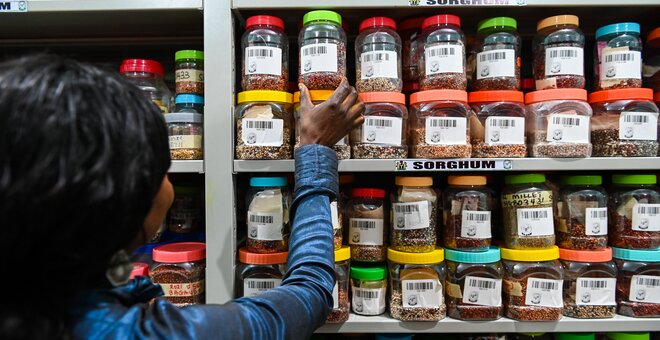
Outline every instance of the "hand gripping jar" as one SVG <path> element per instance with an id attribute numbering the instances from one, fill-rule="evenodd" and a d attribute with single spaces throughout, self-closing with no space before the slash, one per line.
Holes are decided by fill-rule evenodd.
<path id="1" fill-rule="evenodd" d="M 592 127 L 591 136 L 594 147 L 593 156 L 606 157 L 652 157 L 658 154 L 658 115 L 659 111 L 653 100 L 653 94 L 651 89 L 620 89 L 595 92 L 589 95 L 589 102 L 592 106 L 594 115 L 592 119 Z"/>
<path id="2" fill-rule="evenodd" d="M 546 18 L 538 22 L 536 35 L 533 44 L 533 53 L 534 57 L 533 66 L 534 75 L 536 82 L 536 89 L 540 90 L 560 88 L 576 88 L 581 89 L 585 88 L 584 65 L 584 54 L 585 36 L 579 28 L 579 18 L 574 15 L 559 15 Z"/>
<path id="3" fill-rule="evenodd" d="M 489 249 L 492 237 L 491 226 L 492 214 L 495 202 L 492 190 L 486 187 L 487 181 L 486 176 L 448 176 L 449 187 L 443 192 L 444 234 L 444 245 L 450 249 L 466 251 L 485 251 Z"/>
<path id="4" fill-rule="evenodd" d="M 239 262 L 236 267 L 235 286 L 235 298 L 247 297 L 251 297 L 272 289 L 279 287 L 286 272 L 287 252 L 283 252 L 267 254 L 259 254 L 250 252 L 245 248 L 239 248 Z"/>
<path id="5" fill-rule="evenodd" d="M 171 112 L 172 100 L 172 94 L 166 85 L 163 79 L 164 75 L 164 70 L 162 64 L 156 61 L 143 59 L 127 59 L 122 62 L 119 73 L 147 94 L 152 101 L 163 113 L 167 113 Z"/>
<path id="6" fill-rule="evenodd" d="M 204 97 L 202 96 L 191 94 L 180 94 L 175 97 L 175 113 L 193 113 L 204 114 Z"/>
<path id="7" fill-rule="evenodd" d="M 437 232 L 437 196 L 432 187 L 433 183 L 433 177 L 398 177 L 394 178 L 397 188 L 392 199 L 390 242 L 390 247 L 395 250 L 405 252 L 420 253 L 433 251 L 436 247 Z"/>
<path id="8" fill-rule="evenodd" d="M 622 315 L 634 317 L 660 317 L 660 249 L 646 250 L 633 250 L 618 248 L 613 248 L 613 256 L 618 268 L 617 288 L 616 297 L 618 308 L 618 313 Z"/>
<path id="9" fill-rule="evenodd" d="M 401 61 L 401 39 L 396 31 L 396 23 L 393 19 L 385 17 L 374 17 L 364 20 L 360 25 L 360 32 L 355 41 L 356 69 L 356 88 L 358 92 L 400 92 L 402 88 Z"/>
<path id="10" fill-rule="evenodd" d="M 445 251 L 447 270 L 447 280 L 446 285 L 447 297 L 446 301 L 448 316 L 456 319 L 470 321 L 481 321 L 496 320 L 502 317 L 504 308 L 502 302 L 502 280 L 504 272 L 500 259 L 500 248 L 492 247 L 483 252 L 465 252 L 447 249 Z"/>
<path id="11" fill-rule="evenodd" d="M 411 112 L 411 156 L 415 158 L 469 158 L 472 151 L 470 139 L 468 122 L 472 114 L 470 108 L 467 104 L 467 95 L 466 91 L 450 90 L 431 90 L 414 93 L 410 98 Z"/>
<path id="12" fill-rule="evenodd" d="M 412 253 L 400 252 L 390 248 L 388 252 L 390 281 L 390 314 L 392 318 L 404 321 L 437 321 L 445 318 L 446 310 L 443 285 L 445 280 L 446 272 L 444 261 L 444 252 L 441 247 L 427 253 Z"/>
<path id="13" fill-rule="evenodd" d="M 590 122 L 593 111 L 587 102 L 587 91 L 580 89 L 555 89 L 531 92 L 526 94 L 527 114 L 527 134 L 531 157 L 570 158 L 582 158 L 591 156 L 592 146 L 590 139 Z"/>
<path id="14" fill-rule="evenodd" d="M 338 13 L 324 10 L 307 12 L 303 18 L 303 26 L 298 37 L 300 51 L 299 58 L 299 77 L 298 82 L 306 85 L 309 90 L 335 90 L 346 75 L 346 51 L 347 45 L 345 32 L 342 28 L 342 18 Z"/>
<path id="15" fill-rule="evenodd" d="M 595 90 L 609 90 L 625 88 L 642 88 L 642 41 L 640 37 L 640 24 L 631 22 L 623 22 L 600 27 L 596 32 L 596 42 L 594 54 L 594 76 L 595 74 L 594 86 Z"/>
<path id="16" fill-rule="evenodd" d="M 351 248 L 351 257 L 354 261 L 369 262 L 381 262 L 386 260 L 387 243 L 387 223 L 389 220 L 389 215 L 384 200 L 386 195 L 385 191 L 381 189 L 365 188 L 356 188 L 351 190 L 351 198 L 347 204 L 345 212 L 349 223 L 349 244 Z"/>
<path id="17" fill-rule="evenodd" d="M 461 22 L 459 17 L 452 15 L 436 15 L 425 19 L 422 25 L 422 37 L 420 47 L 422 48 L 419 61 L 419 82 L 422 90 L 429 90 L 444 89 L 465 91 L 467 87 L 466 68 L 466 48 L 465 37 L 461 29 Z"/>
<path id="18" fill-rule="evenodd" d="M 606 247 L 608 239 L 607 233 L 608 219 L 608 194 L 602 186 L 602 176 L 583 175 L 581 176 L 566 176 L 561 178 L 561 188 L 560 193 L 556 200 L 556 208 L 555 221 L 557 236 L 557 242 L 560 248 L 578 250 L 598 250 Z"/>
<path id="19" fill-rule="evenodd" d="M 349 291 L 350 256 L 350 249 L 347 245 L 334 251 L 336 282 L 332 292 L 333 300 L 333 308 L 326 320 L 327 323 L 340 323 L 348 320 L 350 310 Z"/>
<path id="20" fill-rule="evenodd" d="M 515 19 L 507 17 L 496 17 L 483 20 L 478 24 L 478 36 L 475 50 L 476 56 L 476 69 L 474 73 L 474 80 L 473 87 L 475 91 L 494 90 L 520 90 L 520 53 L 522 41 L 516 30 L 517 28 L 517 23 Z"/>
<path id="21" fill-rule="evenodd" d="M 284 30 L 284 22 L 280 18 L 267 15 L 260 15 L 246 18 L 246 30 L 242 37 L 242 49 L 243 53 L 242 66 L 242 79 L 241 84 L 243 91 L 262 90 L 284 91 L 288 90 L 288 59 L 289 45 L 287 36 Z"/>
<path id="22" fill-rule="evenodd" d="M 501 252 L 502 262 L 505 268 L 503 286 L 503 297 L 505 309 L 505 316 L 512 319 L 522 321 L 556 321 L 561 319 L 563 304 L 563 285 L 564 271 L 559 259 L 559 249 L 554 246 L 548 249 L 538 250 L 517 250 L 502 248 Z"/>
<path id="23" fill-rule="evenodd" d="M 333 147 L 337 154 L 338 160 L 346 159 L 350 159 L 351 151 L 350 153 L 349 135 L 346 135 L 345 137 L 336 143 Z M 299 148 L 301 134 L 300 133 L 300 92 L 295 92 L 293 97 L 294 109 L 294 115 L 296 123 L 296 143 L 294 149 Z M 320 104 L 330 98 L 335 91 L 330 90 L 313 90 L 309 91 L 310 99 L 314 105 Z"/>
<path id="24" fill-rule="evenodd" d="M 354 313 L 362 315 L 373 316 L 383 314 L 386 308 L 387 278 L 387 269 L 385 266 L 365 267 L 352 265 L 350 269 L 351 283 L 351 291 L 352 295 L 351 306 Z"/>
<path id="25" fill-rule="evenodd" d="M 165 120 L 167 124 L 169 139 L 170 154 L 172 160 L 199 160 L 203 159 L 203 115 L 196 113 L 170 113 L 165 115 Z"/>
<path id="26" fill-rule="evenodd" d="M 526 157 L 527 151 L 525 133 L 525 116 L 524 93 L 517 91 L 478 91 L 469 93 L 469 102 L 475 114 L 470 117 L 470 129 L 472 148 L 472 156 L 479 158 L 503 158 Z"/>
<path id="27" fill-rule="evenodd" d="M 421 27 L 425 18 L 421 17 L 404 20 L 398 26 L 397 24 L 398 32 L 403 41 L 402 51 L 403 55 L 402 60 L 402 76 L 404 82 L 418 82 L 418 62 L 423 42 L 421 42 Z"/>
<path id="28" fill-rule="evenodd" d="M 175 91 L 177 95 L 182 94 L 192 94 L 202 96 L 204 95 L 204 52 L 195 50 L 182 50 L 175 53 Z"/>
<path id="29" fill-rule="evenodd" d="M 284 177 L 254 177 L 250 179 L 250 188 L 247 195 L 247 225 L 248 227 L 246 247 L 249 252 L 258 253 L 269 253 L 286 252 L 288 248 L 289 226 L 289 210 L 291 203 L 291 196 L 287 186 L 287 179 Z"/>
<path id="30" fill-rule="evenodd" d="M 372 92 L 368 93 L 360 93 L 359 98 L 365 103 L 364 124 L 351 132 L 351 141 L 353 158 L 360 159 L 397 159 L 406 158 L 408 154 L 407 145 L 407 129 L 408 113 L 405 103 L 405 97 L 402 93 L 384 92 Z"/>
<path id="31" fill-rule="evenodd" d="M 609 237 L 611 246 L 629 249 L 654 249 L 660 247 L 660 191 L 656 185 L 657 181 L 656 175 L 617 175 L 612 176 L 612 186 L 609 198 L 609 210 L 610 214 L 609 225 Z"/>
<path id="32" fill-rule="evenodd" d="M 292 103 L 292 95 L 286 92 L 272 91 L 249 91 L 239 93 L 235 111 L 236 121 L 236 159 L 288 159 L 292 158 L 291 140 L 292 136 L 292 119 L 291 115 Z"/>
<path id="33" fill-rule="evenodd" d="M 155 283 L 160 285 L 163 290 L 165 298 L 173 304 L 180 307 L 195 304 L 203 304 L 205 300 L 206 245 L 203 243 L 191 242 L 167 244 L 157 247 L 153 250 L 153 263 L 149 269 L 151 280 Z"/>

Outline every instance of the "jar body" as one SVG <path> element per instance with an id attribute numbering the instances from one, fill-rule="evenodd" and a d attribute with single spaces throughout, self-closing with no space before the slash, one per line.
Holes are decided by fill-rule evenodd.
<path id="1" fill-rule="evenodd" d="M 476 91 L 499 90 L 520 90 L 520 60 L 521 38 L 515 30 L 506 30 L 495 28 L 483 30 L 479 32 L 475 49 L 476 67 L 474 74 L 473 86 Z"/>
<path id="2" fill-rule="evenodd" d="M 527 151 L 525 132 L 525 109 L 524 104 L 515 102 L 485 102 L 481 103 L 474 103 L 471 106 L 476 115 L 470 120 L 470 128 L 472 148 L 472 156 L 478 158 L 511 158 L 526 157 Z"/>
<path id="3" fill-rule="evenodd" d="M 422 42 L 418 68 L 419 72 L 419 83 L 422 90 L 446 89 L 459 90 L 465 91 L 467 87 L 466 68 L 466 50 L 465 37 L 459 26 L 448 24 L 444 25 L 436 25 L 425 29 L 422 34 Z"/>
<path id="4" fill-rule="evenodd" d="M 401 37 L 403 41 L 402 50 L 402 77 L 404 82 L 418 82 L 418 63 L 420 56 L 421 45 L 422 45 L 420 28 L 416 28 L 403 31 L 401 31 Z"/>
<path id="5" fill-rule="evenodd" d="M 390 314 L 392 318 L 404 321 L 437 321 L 445 318 L 446 314 L 446 307 L 444 299 L 444 283 L 446 275 L 446 270 L 444 262 L 436 264 L 415 265 L 409 264 L 402 264 L 390 261 L 389 267 L 390 287 Z"/>
<path id="6" fill-rule="evenodd" d="M 169 214 L 168 223 L 169 230 L 175 233 L 185 233 L 194 232 L 203 228 L 204 218 L 202 211 L 204 205 L 203 194 L 198 188 L 178 187 L 174 187 L 175 195 Z"/>
<path id="7" fill-rule="evenodd" d="M 248 297 L 252 297 L 268 290 L 276 288 L 280 286 L 283 278 L 286 271 L 285 264 L 272 264 L 268 265 L 262 264 L 252 264 L 240 263 L 236 266 L 235 287 L 235 298 Z"/>
<path id="8" fill-rule="evenodd" d="M 592 121 L 592 140 L 594 144 L 593 156 L 604 157 L 652 157 L 658 155 L 658 130 L 660 126 L 658 122 L 658 109 L 652 101 L 640 100 L 620 100 L 615 101 L 596 103 L 592 105 L 594 114 Z"/>
<path id="9" fill-rule="evenodd" d="M 616 313 L 616 300 L 615 300 L 617 269 L 616 265 L 613 261 L 603 262 L 581 262 L 561 260 L 564 270 L 564 304 L 563 315 L 570 317 L 583 319 L 610 318 L 614 317 Z"/>
<path id="10" fill-rule="evenodd" d="M 608 225 L 607 210 L 608 198 L 607 194 L 603 188 L 599 186 L 583 185 L 570 185 L 562 188 L 556 204 L 556 211 L 555 224 L 557 227 L 557 242 L 560 248 L 579 250 L 594 250 L 606 248 L 608 239 L 606 226 Z"/>
<path id="11" fill-rule="evenodd" d="M 553 193 L 545 183 L 529 183 L 531 184 L 511 185 L 507 186 L 503 189 L 501 202 L 503 210 L 503 216 L 505 235 L 505 247 L 512 249 L 544 249 L 552 247 L 555 243 L 553 212 Z"/>
<path id="12" fill-rule="evenodd" d="M 180 59 L 176 61 L 175 70 L 175 90 L 176 94 L 194 94 L 202 96 L 204 95 L 204 59 L 187 58 L 185 59 Z"/>
<path id="13" fill-rule="evenodd" d="M 149 273 L 152 282 L 160 285 L 164 293 L 163 297 L 173 304 L 179 307 L 196 304 L 205 304 L 205 259 L 199 261 L 179 263 L 167 263 L 155 262 L 150 266 Z"/>
<path id="14" fill-rule="evenodd" d="M 401 39 L 395 30 L 383 27 L 376 27 L 363 30 L 356 39 L 355 47 L 356 63 L 356 88 L 358 92 L 401 92 L 403 84 L 401 70 Z"/>
<path id="15" fill-rule="evenodd" d="M 352 296 L 351 305 L 353 312 L 357 314 L 370 316 L 384 314 L 386 307 L 387 279 L 385 278 L 381 280 L 360 280 L 355 278 L 351 278 L 351 286 Z"/>
<path id="16" fill-rule="evenodd" d="M 595 82 L 594 86 L 595 90 L 608 90 L 626 88 L 638 88 L 642 87 L 642 78 L 641 74 L 642 66 L 642 41 L 638 33 L 628 32 L 620 32 L 606 35 L 598 38 L 596 42 L 594 54 L 594 68 Z"/>
<path id="17" fill-rule="evenodd" d="M 473 149 L 470 143 L 470 127 L 468 123 L 472 114 L 470 109 L 465 102 L 439 100 L 437 101 L 412 104 L 411 111 L 411 156 L 415 158 L 429 158 L 433 159 L 444 158 L 469 158 Z"/>
<path id="18" fill-rule="evenodd" d="M 289 43 L 286 35 L 283 30 L 278 27 L 271 25 L 256 25 L 247 29 L 242 38 L 242 49 L 243 53 L 242 68 L 242 77 L 241 84 L 243 91 L 258 90 L 288 91 L 288 77 L 289 73 L 288 60 Z"/>
<path id="19" fill-rule="evenodd" d="M 468 186 L 450 185 L 444 192 L 443 198 L 444 244 L 447 248 L 463 251 L 487 251 L 491 244 L 492 234 L 491 222 L 494 206 L 493 191 L 485 186 Z"/>
<path id="20" fill-rule="evenodd" d="M 386 260 L 387 246 L 387 234 L 388 228 L 387 223 L 389 219 L 384 217 L 389 216 L 383 199 L 368 198 L 362 197 L 353 197 L 347 204 L 346 213 L 349 224 L 349 243 L 351 250 L 351 259 L 355 261 L 366 262 L 381 262 Z"/>
<path id="21" fill-rule="evenodd" d="M 536 81 L 536 89 L 540 90 L 562 88 L 577 88 L 582 89 L 585 87 L 584 66 L 584 52 L 585 38 L 583 32 L 575 25 L 564 24 L 547 27 L 538 32 L 534 39 L 533 48 L 534 59 L 533 63 L 534 77 Z"/>
<path id="22" fill-rule="evenodd" d="M 407 132 L 408 112 L 406 107 L 403 104 L 382 102 L 383 103 L 369 103 L 365 104 L 364 123 L 351 131 L 351 144 L 353 157 L 357 159 L 399 159 L 408 157 L 407 142 Z"/>
<path id="23" fill-rule="evenodd" d="M 204 112 L 204 106 L 203 104 L 191 103 L 182 103 L 180 104 L 176 104 L 175 107 L 175 112 L 180 113 L 194 113 L 203 114 Z"/>
<path id="24" fill-rule="evenodd" d="M 350 309 L 349 292 L 350 278 L 349 276 L 350 260 L 335 262 L 335 268 L 336 282 L 333 291 L 333 308 L 326 320 L 327 323 L 339 323 L 348 320 Z"/>
<path id="25" fill-rule="evenodd" d="M 203 159 L 203 125 L 200 123 L 186 123 L 179 122 L 175 123 L 167 123 L 168 131 L 171 160 L 199 160 Z"/>
<path id="26" fill-rule="evenodd" d="M 349 135 L 347 135 L 335 144 L 332 148 L 337 153 L 337 157 L 339 160 L 346 159 L 350 159 L 351 153 L 351 149 L 349 141 Z M 301 134 L 300 129 L 300 104 L 296 103 L 294 107 L 294 115 L 296 123 L 296 143 L 293 150 L 296 150 L 300 145 L 300 138 Z M 313 104 L 316 105 L 323 103 L 323 101 L 313 101 Z"/>
<path id="27" fill-rule="evenodd" d="M 172 94 L 164 82 L 162 76 L 159 76 L 153 73 L 145 72 L 135 72 L 131 71 L 122 73 L 123 76 L 147 94 L 152 101 L 163 113 L 167 113 L 171 112 L 172 104 Z"/>
<path id="28" fill-rule="evenodd" d="M 247 204 L 248 210 L 247 214 L 248 234 L 246 245 L 248 251 L 255 253 L 271 253 L 286 252 L 288 249 L 288 240 L 290 231 L 289 216 L 289 210 L 291 203 L 291 195 L 289 191 L 286 187 L 253 187 L 248 191 L 247 198 Z"/>
<path id="29" fill-rule="evenodd" d="M 399 251 L 417 253 L 431 252 L 436 248 L 437 232 L 437 196 L 434 190 L 430 187 L 399 186 L 392 200 L 392 215 L 390 237 L 390 245 L 392 249 Z"/>
<path id="30" fill-rule="evenodd" d="M 447 260 L 447 280 L 446 284 L 447 296 L 447 312 L 450 317 L 461 320 L 478 321 L 496 320 L 502 317 L 504 309 L 502 302 L 502 280 L 504 272 L 501 262 L 475 264 L 471 263 L 464 263 Z"/>
<path id="31" fill-rule="evenodd" d="M 341 26 L 334 23 L 323 21 L 319 21 L 305 25 L 299 33 L 298 40 L 300 49 L 299 60 L 299 75 L 298 82 L 303 83 L 307 86 L 309 90 L 333 90 L 337 88 L 341 82 L 342 78 L 346 76 L 346 36 Z"/>
<path id="32" fill-rule="evenodd" d="M 609 210 L 610 214 L 609 225 L 609 231 L 610 245 L 616 247 L 630 249 L 654 249 L 660 247 L 660 222 L 657 217 L 657 212 L 660 207 L 660 192 L 657 187 L 650 185 L 627 185 L 613 187 L 609 202 Z"/>
<path id="33" fill-rule="evenodd" d="M 503 297 L 506 317 L 516 320 L 525 321 L 555 321 L 561 319 L 563 303 L 562 289 L 563 283 L 563 269 L 561 263 L 557 260 L 537 262 L 525 262 L 502 260 L 504 267 Z"/>
<path id="34" fill-rule="evenodd" d="M 592 148 L 590 137 L 590 124 L 592 113 L 591 107 L 585 101 L 573 100 L 555 100 L 551 101 L 532 103 L 527 106 L 527 133 L 530 152 L 530 157 L 571 158 L 582 158 L 591 156 Z"/>
<path id="35" fill-rule="evenodd" d="M 292 158 L 292 129 L 291 108 L 290 104 L 270 102 L 248 102 L 237 105 L 236 110 L 236 159 L 269 159 L 273 160 L 282 159 L 288 159 Z"/>
<path id="36" fill-rule="evenodd" d="M 646 291 L 647 289 L 658 286 L 652 284 L 660 280 L 660 263 L 656 262 L 647 262 L 624 260 L 615 258 L 614 260 L 617 265 L 618 269 L 617 287 L 616 298 L 618 306 L 618 313 L 622 315 L 633 317 L 660 317 L 660 301 L 656 300 L 648 301 Z M 656 294 L 655 299 L 658 299 Z"/>

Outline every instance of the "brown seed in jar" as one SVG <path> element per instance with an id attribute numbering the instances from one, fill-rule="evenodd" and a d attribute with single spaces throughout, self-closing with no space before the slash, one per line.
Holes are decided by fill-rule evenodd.
<path id="1" fill-rule="evenodd" d="M 355 159 L 397 159 L 406 158 L 408 154 L 406 147 L 402 146 L 390 146 L 386 145 L 372 144 L 360 143 L 352 146 L 352 154 Z"/>
<path id="2" fill-rule="evenodd" d="M 390 301 L 390 314 L 392 318 L 404 321 L 437 321 L 443 319 L 446 314 L 446 307 L 443 303 L 440 307 L 407 308 L 404 308 L 402 302 L 403 297 L 401 292 L 393 289 Z"/>

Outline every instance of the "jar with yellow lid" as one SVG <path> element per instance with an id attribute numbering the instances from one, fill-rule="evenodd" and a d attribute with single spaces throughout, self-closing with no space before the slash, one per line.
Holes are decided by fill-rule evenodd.
<path id="1" fill-rule="evenodd" d="M 334 252 L 335 262 L 335 268 L 336 282 L 332 292 L 333 300 L 333 308 L 326 320 L 327 323 L 338 323 L 348 320 L 350 308 L 349 295 L 350 249 L 350 246 L 344 246 Z"/>
<path id="2" fill-rule="evenodd" d="M 492 236 L 491 225 L 491 218 L 494 205 L 493 191 L 486 186 L 487 182 L 486 176 L 449 176 L 448 180 L 449 186 L 443 194 L 444 245 L 448 248 L 465 251 L 487 251 L 491 243 Z"/>
<path id="3" fill-rule="evenodd" d="M 404 321 L 437 321 L 445 318 L 446 312 L 443 283 L 446 275 L 446 270 L 444 262 L 444 250 L 439 248 L 427 253 L 405 253 L 389 248 L 388 250 L 390 285 L 390 314 L 392 318 Z"/>
<path id="4" fill-rule="evenodd" d="M 564 88 L 576 88 L 581 89 L 585 88 L 584 65 L 584 54 L 585 36 L 579 28 L 579 18 L 574 15 L 560 15 L 546 18 L 537 23 L 537 33 L 534 39 L 533 46 L 534 62 L 533 67 L 537 90 Z"/>
<path id="5" fill-rule="evenodd" d="M 272 160 L 292 158 L 291 140 L 292 136 L 292 121 L 291 117 L 292 101 L 292 95 L 286 92 L 265 90 L 239 92 L 237 100 L 237 105 L 235 110 L 236 128 L 236 159 L 268 159 Z"/>
<path id="6" fill-rule="evenodd" d="M 420 253 L 433 251 L 436 246 L 437 235 L 436 231 L 437 217 L 437 196 L 432 187 L 433 183 L 433 177 L 396 177 L 395 182 L 397 189 L 392 198 L 391 223 L 391 248 L 398 251 Z"/>
<path id="7" fill-rule="evenodd" d="M 300 119 L 300 92 L 295 92 L 293 96 L 294 114 L 296 125 L 296 136 L 294 149 L 297 149 L 300 145 L 301 130 Z M 349 140 L 349 136 L 347 135 L 332 147 L 336 151 L 338 159 L 350 159 L 351 156 Z M 322 103 L 331 97 L 335 90 L 309 90 L 310 99 L 313 104 L 317 105 Z"/>

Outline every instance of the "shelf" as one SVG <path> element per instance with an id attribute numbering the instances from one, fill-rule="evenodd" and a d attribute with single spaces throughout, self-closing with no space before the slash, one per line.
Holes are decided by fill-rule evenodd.
<path id="1" fill-rule="evenodd" d="M 458 7 L 499 7 L 503 6 L 522 7 L 536 7 L 569 6 L 573 7 L 582 6 L 636 6 L 659 5 L 657 0 L 550 0 L 419 0 L 419 5 L 410 5 L 416 1 L 410 0 L 364 0 L 360 1 L 346 0 L 321 0 L 315 1 L 312 7 L 309 2 L 297 1 L 255 0 L 232 0 L 232 9 L 261 9 L 265 8 L 276 9 L 300 9 L 323 8 L 341 9 L 364 8 L 405 7 L 428 7 L 435 8 Z"/>
<path id="2" fill-rule="evenodd" d="M 194 9 L 199 10 L 203 10 L 203 0 L 114 0 L 110 1 L 104 0 L 28 0 L 28 12 L 68 12 L 83 11 L 87 12 L 96 11 L 135 11 L 158 10 L 189 10 Z"/>
<path id="3" fill-rule="evenodd" d="M 192 160 L 190 161 L 172 161 L 172 164 L 169 173 L 204 173 L 204 161 L 200 160 Z"/>

